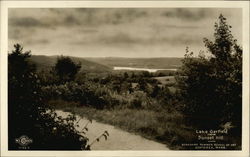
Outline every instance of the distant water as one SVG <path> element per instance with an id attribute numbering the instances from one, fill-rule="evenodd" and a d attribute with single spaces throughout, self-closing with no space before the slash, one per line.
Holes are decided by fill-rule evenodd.
<path id="1" fill-rule="evenodd" d="M 145 71 L 152 72 L 156 72 L 160 70 L 167 70 L 176 71 L 177 69 L 172 68 L 174 69 L 154 69 L 144 68 L 140 68 L 126 67 L 114 67 L 113 70 L 127 70 L 136 71 L 134 70 L 139 71 Z"/>

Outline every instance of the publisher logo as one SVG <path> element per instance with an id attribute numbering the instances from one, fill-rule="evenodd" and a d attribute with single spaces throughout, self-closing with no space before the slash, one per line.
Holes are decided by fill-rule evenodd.
<path id="1" fill-rule="evenodd" d="M 19 144 L 19 145 L 24 147 L 28 145 L 34 141 L 28 137 L 24 135 L 23 136 L 19 136 L 21 137 L 15 139 L 15 142 Z"/>

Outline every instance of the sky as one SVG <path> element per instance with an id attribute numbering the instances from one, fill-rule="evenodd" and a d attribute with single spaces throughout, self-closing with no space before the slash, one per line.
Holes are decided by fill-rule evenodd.
<path id="1" fill-rule="evenodd" d="M 9 36 L 8 47 L 9 51 L 13 50 L 13 44 L 20 43 L 24 48 L 24 50 L 31 50 L 32 55 L 61 55 L 83 57 L 176 57 L 184 57 L 186 46 L 197 55 L 202 50 L 206 50 L 203 42 L 203 38 L 207 38 L 213 41 L 214 25 L 218 20 L 220 14 L 227 18 L 228 24 L 232 26 L 232 33 L 240 45 L 242 41 L 242 20 L 241 9 L 219 8 L 111 8 L 48 8 L 44 9 L 16 8 L 10 8 L 8 14 L 8 38 Z"/>

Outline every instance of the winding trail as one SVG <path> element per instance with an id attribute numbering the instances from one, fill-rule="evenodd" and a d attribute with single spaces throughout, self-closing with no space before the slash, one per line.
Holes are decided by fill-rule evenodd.
<path id="1" fill-rule="evenodd" d="M 88 130 L 85 135 L 89 138 L 90 143 L 103 133 L 105 130 L 108 131 L 109 135 L 107 140 L 106 140 L 102 137 L 99 142 L 95 142 L 91 147 L 91 150 L 168 150 L 170 149 L 166 147 L 166 145 L 150 140 L 144 138 L 138 135 L 133 134 L 122 130 L 111 125 L 98 122 L 94 120 L 93 119 L 92 123 L 88 123 L 88 121 L 86 118 L 82 118 L 79 122 L 79 127 L 76 127 L 77 130 L 82 130 L 87 123 L 89 124 L 87 126 Z M 58 116 L 62 116 L 64 118 L 71 113 L 59 110 L 55 110 Z M 78 122 L 79 118 L 81 117 L 77 115 L 76 117 Z"/>

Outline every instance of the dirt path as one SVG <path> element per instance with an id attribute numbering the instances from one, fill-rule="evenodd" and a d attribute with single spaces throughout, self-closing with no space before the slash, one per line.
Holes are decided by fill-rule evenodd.
<path id="1" fill-rule="evenodd" d="M 90 122 L 87 127 L 88 129 L 88 133 L 87 131 L 86 135 L 89 139 L 90 143 L 100 135 L 106 130 L 110 135 L 106 141 L 103 136 L 99 142 L 95 142 L 91 147 L 91 150 L 170 150 L 163 144 L 157 143 L 157 142 L 146 139 L 138 135 L 132 134 L 117 128 L 111 125 L 101 123 L 93 120 L 91 124 Z M 75 128 L 80 131 L 85 126 L 88 121 L 87 119 L 81 119 L 78 124 L 79 124 L 79 128 Z M 55 111 L 59 115 L 57 116 L 68 117 L 66 116 L 70 113 L 59 110 Z M 80 116 L 77 116 L 77 120 L 79 120 Z"/>

